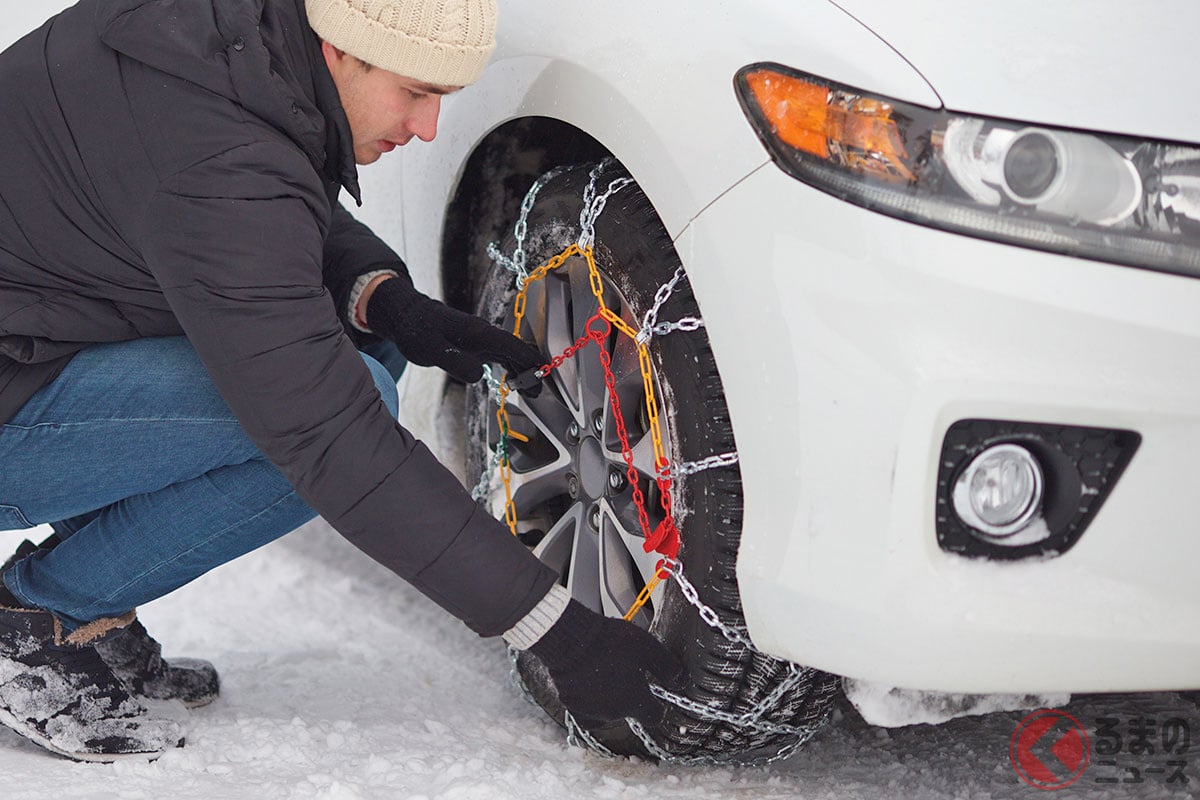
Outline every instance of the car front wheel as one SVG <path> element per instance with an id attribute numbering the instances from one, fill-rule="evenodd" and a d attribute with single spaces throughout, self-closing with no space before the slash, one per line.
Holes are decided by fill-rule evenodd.
<path id="1" fill-rule="evenodd" d="M 535 188 L 521 220 L 499 250 L 519 257 L 481 261 L 475 312 L 511 330 L 515 320 L 516 272 L 530 272 L 579 239 L 584 202 L 607 197 L 594 221 L 594 256 L 606 305 L 633 330 L 642 329 L 647 311 L 657 309 L 658 330 L 649 343 L 651 383 L 661 425 L 661 446 L 672 466 L 669 503 L 664 503 L 656 473 L 651 404 L 647 400 L 637 342 L 614 328 L 555 368 L 534 399 L 510 394 L 505 404 L 510 435 L 501 437 L 495 392 L 475 386 L 468 390 L 468 475 L 485 475 L 479 490 L 503 514 L 505 490 L 490 468 L 502 446 L 511 468 L 509 487 L 518 535 L 557 571 L 575 600 L 614 618 L 624 615 L 654 573 L 662 555 L 644 551 L 644 531 L 656 529 L 671 508 L 681 536 L 682 580 L 665 580 L 631 621 L 661 639 L 688 667 L 687 693 L 670 704 L 663 724 L 649 731 L 622 721 L 583 736 L 615 753 L 685 762 L 760 763 L 786 755 L 804 742 L 828 716 L 837 686 L 835 677 L 757 652 L 746 637 L 735 570 L 742 520 L 742 487 L 734 436 L 717 367 L 674 247 L 648 199 L 618 166 L 608 163 L 558 170 Z M 586 258 L 577 254 L 527 285 L 520 336 L 537 344 L 550 361 L 586 334 L 599 307 Z M 549 678 L 534 656 L 520 653 L 516 666 L 532 698 L 561 724 L 569 724 Z M 618 428 L 624 427 L 630 460 L 624 454 Z M 603 349 L 612 368 L 607 376 L 598 350 Z"/>

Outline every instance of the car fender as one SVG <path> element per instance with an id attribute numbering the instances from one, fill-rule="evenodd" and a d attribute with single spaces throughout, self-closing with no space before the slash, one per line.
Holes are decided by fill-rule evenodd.
<path id="1" fill-rule="evenodd" d="M 554 4 L 538 0 L 515 0 L 505 4 L 499 19 L 497 53 L 479 82 L 444 100 L 439 135 L 433 143 L 411 142 L 400 160 L 363 172 L 368 196 L 392 195 L 400 185 L 404 211 L 402 228 L 388 213 L 367 209 L 360 215 L 403 251 L 420 285 L 436 288 L 441 241 L 435 232 L 444 231 L 446 210 L 469 155 L 501 124 L 524 117 L 546 117 L 566 122 L 597 140 L 624 164 L 653 203 L 672 239 L 708 204 L 768 159 L 741 111 L 733 89 L 733 76 L 740 67 L 759 61 L 777 61 L 821 75 L 831 75 L 910 102 L 937 107 L 939 99 L 922 77 L 888 45 L 830 2 L 715 3 L 698 15 L 690 5 L 637 3 L 625 0 L 600 4 Z M 595 36 L 594 31 L 629 31 L 629 39 L 620 44 Z"/>

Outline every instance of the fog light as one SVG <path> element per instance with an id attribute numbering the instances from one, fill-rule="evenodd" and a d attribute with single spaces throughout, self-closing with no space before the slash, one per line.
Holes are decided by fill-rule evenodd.
<path id="1" fill-rule="evenodd" d="M 940 453 L 936 494 L 936 531 L 939 548 L 949 553 L 998 560 L 1059 557 L 1074 547 L 1094 520 L 1139 447 L 1141 436 L 1133 431 L 1014 420 L 959 419 L 947 429 Z"/>
<path id="2" fill-rule="evenodd" d="M 953 504 L 956 513 L 965 524 L 993 538 L 1001 538 L 1013 535 L 1028 525 L 1040 508 L 1043 491 L 1043 473 L 1038 461 L 1026 448 L 1013 444 L 999 444 L 988 448 L 973 459 L 957 480 L 953 492 Z"/>

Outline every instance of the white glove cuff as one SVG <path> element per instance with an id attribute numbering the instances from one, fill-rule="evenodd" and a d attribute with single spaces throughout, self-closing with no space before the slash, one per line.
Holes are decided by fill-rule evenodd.
<path id="1" fill-rule="evenodd" d="M 571 596 L 566 588 L 556 583 L 551 588 L 543 599 L 520 620 L 501 636 L 510 645 L 518 649 L 525 650 L 537 642 L 558 620 L 564 611 Z"/>
<path id="2" fill-rule="evenodd" d="M 361 297 L 366 288 L 375 278 L 386 275 L 398 278 L 399 274 L 393 270 L 386 269 L 371 271 L 359 276 L 352 287 L 348 303 L 348 318 L 352 327 L 364 333 L 374 333 L 369 328 L 359 324 L 356 311 Z"/>

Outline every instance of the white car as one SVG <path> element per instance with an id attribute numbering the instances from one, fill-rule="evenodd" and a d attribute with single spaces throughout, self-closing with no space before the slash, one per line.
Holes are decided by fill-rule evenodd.
<path id="1" fill-rule="evenodd" d="M 561 3 L 503 0 L 497 52 L 482 81 L 445 101 L 439 136 L 365 170 L 366 219 L 396 244 L 427 289 L 436 281 L 447 301 L 512 325 L 519 276 L 593 235 L 599 289 L 607 307 L 645 341 L 651 390 L 645 391 L 638 340 L 614 330 L 562 361 L 533 398 L 510 394 L 503 437 L 493 391 L 467 392 L 467 476 L 587 605 L 620 617 L 655 574 L 662 554 L 641 546 L 669 515 L 682 535 L 681 574 L 662 583 L 635 616 L 687 661 L 690 687 L 655 731 L 624 723 L 577 736 L 611 750 L 685 762 L 769 760 L 792 752 L 827 718 L 842 677 L 889 687 L 961 693 L 1137 691 L 1200 688 L 1200 519 L 1190 505 L 1200 436 L 1200 70 L 1200 5 L 1188 0 L 1152 4 L 837 0 Z M 529 283 L 519 332 L 556 357 L 583 333 L 599 304 L 585 257 L 577 255 Z M 570 727 L 536 662 L 522 657 L 517 666 L 535 700 Z M 618 436 L 611 395 L 619 397 L 634 481 Z M 509 504 L 495 463 L 507 455 Z M 602 348 L 612 363 L 611 390 L 597 353 Z M 666 471 L 654 449 L 656 415 Z M 37 22 L 18 18 L 13 37 Z"/>
<path id="2" fill-rule="evenodd" d="M 404 251 L 410 264 L 438 264 L 445 299 L 512 325 L 515 269 L 529 271 L 580 238 L 585 192 L 600 196 L 627 174 L 595 221 L 596 256 L 609 304 L 639 331 L 653 308 L 659 323 L 702 318 L 704 328 L 653 335 L 649 347 L 669 462 L 709 468 L 671 476 L 685 575 L 722 622 L 714 629 L 670 580 L 637 617 L 689 660 L 693 689 L 651 741 L 620 726 L 597 737 L 612 749 L 678 759 L 765 759 L 790 751 L 826 713 L 839 675 L 893 687 L 963 693 L 1098 692 L 1200 687 L 1200 518 L 1192 505 L 1200 440 L 1200 104 L 1196 90 L 1200 5 L 1184 0 L 1137 8 L 1115 0 L 1088 3 L 836 2 L 581 3 L 505 0 L 496 54 L 482 81 L 446 102 L 436 142 L 407 148 L 400 164 L 366 178 L 401 194 Z M 509 398 L 512 509 L 521 535 L 559 569 L 576 598 L 619 616 L 654 572 L 658 553 L 646 554 L 598 358 L 586 348 L 556 370 L 537 399 Z M 553 357 L 580 335 L 597 305 L 579 255 L 530 285 L 521 331 Z M 605 338 L 653 528 L 663 517 L 634 340 L 616 333 Z M 485 470 L 500 440 L 493 399 L 469 392 L 470 470 L 501 513 L 505 489 Z M 521 663 L 535 699 L 562 716 L 532 663 Z M 659 309 L 654 300 L 680 264 L 685 274 Z M 739 630 L 743 619 L 754 649 L 718 629 Z"/>

